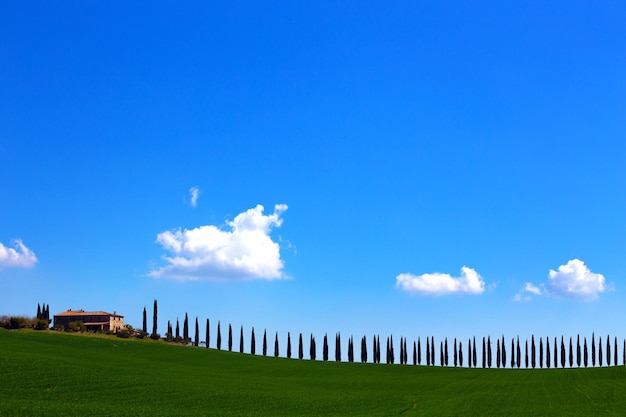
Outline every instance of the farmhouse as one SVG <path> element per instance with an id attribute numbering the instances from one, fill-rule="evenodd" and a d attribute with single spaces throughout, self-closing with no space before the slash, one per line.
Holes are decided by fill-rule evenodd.
<path id="1" fill-rule="evenodd" d="M 81 321 L 88 330 L 117 332 L 117 331 L 122 329 L 124 325 L 124 316 L 119 315 L 115 312 L 111 314 L 103 311 L 97 311 L 87 312 L 83 310 L 70 310 L 54 315 L 54 328 L 66 328 L 70 322 L 74 322 Z"/>

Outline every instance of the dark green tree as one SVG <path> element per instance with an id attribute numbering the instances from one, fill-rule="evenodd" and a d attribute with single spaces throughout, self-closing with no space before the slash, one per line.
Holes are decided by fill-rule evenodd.
<path id="1" fill-rule="evenodd" d="M 210 323 L 208 317 L 206 320 L 205 339 L 205 347 L 208 349 L 210 346 Z"/>
<path id="2" fill-rule="evenodd" d="M 324 361 L 328 361 L 329 351 L 328 345 L 328 341 L 327 334 L 324 335 L 323 344 L 323 359 Z"/>
<path id="3" fill-rule="evenodd" d="M 440 342 L 440 366 L 444 366 L 445 365 L 444 358 L 444 351 L 443 342 Z"/>
<path id="4" fill-rule="evenodd" d="M 581 365 L 581 353 L 580 338 L 578 333 L 577 338 L 577 344 L 576 355 L 576 359 L 577 367 L 580 367 Z"/>
<path id="5" fill-rule="evenodd" d="M 623 365 L 626 365 L 626 338 L 623 343 Z"/>
<path id="6" fill-rule="evenodd" d="M 610 338 L 607 334 L 606 351 L 607 366 L 610 366 L 611 364 L 611 359 L 610 342 Z"/>
<path id="7" fill-rule="evenodd" d="M 266 330 L 264 330 L 263 340 L 263 344 L 262 349 L 263 356 L 266 356 L 267 354 L 267 341 Z"/>
<path id="8" fill-rule="evenodd" d="M 473 348 L 472 355 L 473 363 L 473 367 L 476 368 L 477 364 L 477 357 L 476 348 L 476 344 L 475 335 L 473 338 Z"/>
<path id="9" fill-rule="evenodd" d="M 543 350 L 544 352 L 543 346 L 543 342 L 541 336 L 539 339 L 539 367 L 542 368 L 543 368 Z"/>
<path id="10" fill-rule="evenodd" d="M 252 327 L 251 334 L 251 340 L 250 353 L 251 355 L 255 355 L 256 351 L 256 347 L 255 334 L 254 327 Z"/>
<path id="11" fill-rule="evenodd" d="M 430 360 L 430 344 L 428 336 L 426 339 L 427 341 L 426 349 L 427 351 L 426 360 L 427 358 L 427 366 L 430 366 L 431 361 Z"/>
<path id="12" fill-rule="evenodd" d="M 417 344 L 415 340 L 413 343 L 413 364 L 414 366 L 417 365 Z"/>
<path id="13" fill-rule="evenodd" d="M 458 339 L 454 338 L 454 353 L 453 357 L 454 361 L 454 367 L 457 367 L 458 365 L 458 357 L 457 344 L 457 340 Z"/>
<path id="14" fill-rule="evenodd" d="M 565 367 L 566 359 L 566 352 L 565 350 L 564 339 L 562 335 L 561 344 L 561 367 L 563 368 Z"/>
<path id="15" fill-rule="evenodd" d="M 602 341 L 601 337 L 599 337 L 598 348 L 598 362 L 600 367 L 604 366 L 603 365 L 603 358 L 602 345 Z"/>
<path id="16" fill-rule="evenodd" d="M 554 341 L 554 368 L 557 369 L 558 367 L 558 358 L 557 343 L 557 339 L 555 336 Z"/>
<path id="17" fill-rule="evenodd" d="M 435 365 L 435 345 L 434 338 L 435 337 L 431 336 L 431 363 L 434 367 Z"/>
<path id="18" fill-rule="evenodd" d="M 489 335 L 487 341 L 488 341 L 487 346 L 488 363 L 488 367 L 491 368 L 492 364 L 492 351 L 490 337 Z"/>
<path id="19" fill-rule="evenodd" d="M 228 331 L 228 351 L 231 352 L 232 350 L 233 339 L 232 332 L 232 327 L 230 323 L 229 322 Z"/>
<path id="20" fill-rule="evenodd" d="M 144 305 L 143 314 L 143 323 L 142 330 L 144 334 L 147 334 L 147 313 L 146 308 Z"/>
<path id="21" fill-rule="evenodd" d="M 278 333 L 276 332 L 274 348 L 274 357 L 278 357 L 279 355 L 279 346 L 278 337 Z"/>
<path id="22" fill-rule="evenodd" d="M 595 367 L 596 363 L 596 356 L 595 341 L 595 337 L 594 333 L 592 333 L 591 350 L 592 367 Z"/>
<path id="23" fill-rule="evenodd" d="M 37 313 L 36 318 L 38 319 L 42 319 L 43 317 L 41 307 L 42 306 L 38 303 L 37 309 Z"/>
<path id="24" fill-rule="evenodd" d="M 482 343 L 482 368 L 486 368 L 486 342 L 484 337 L 483 336 Z"/>
<path id="25" fill-rule="evenodd" d="M 151 338 L 156 339 L 159 337 L 157 331 L 158 313 L 157 302 L 156 298 L 154 301 L 153 314 L 153 328 L 151 336 Z"/>
<path id="26" fill-rule="evenodd" d="M 180 334 L 179 321 L 177 317 L 176 328 L 176 341 L 178 342 L 180 338 Z"/>
<path id="27" fill-rule="evenodd" d="M 569 357 L 569 367 L 572 368 L 573 366 L 574 361 L 573 352 L 572 338 L 570 336 L 569 345 L 569 354 L 568 359 Z"/>
<path id="28" fill-rule="evenodd" d="M 198 317 L 196 317 L 195 324 L 195 331 L 194 342 L 194 346 L 198 347 L 199 345 L 199 332 Z"/>
<path id="29" fill-rule="evenodd" d="M 615 336 L 614 341 L 614 366 L 618 366 L 618 352 L 617 339 Z"/>
<path id="30" fill-rule="evenodd" d="M 168 320 L 167 328 L 166 339 L 169 342 L 171 342 L 173 338 L 172 329 L 172 327 L 170 321 Z"/>
<path id="31" fill-rule="evenodd" d="M 291 357 L 291 347 L 290 332 L 288 332 L 287 343 L 287 358 L 290 359 Z"/>
<path id="32" fill-rule="evenodd" d="M 458 353 L 459 357 L 459 366 L 462 367 L 463 365 L 463 351 L 462 342 L 459 342 L 459 349 Z"/>
<path id="33" fill-rule="evenodd" d="M 507 361 L 506 352 L 505 339 L 503 335 L 502 337 L 501 345 L 502 353 L 502 359 L 501 357 L 502 363 L 502 367 L 505 368 L 506 368 L 506 359 Z"/>
<path id="34" fill-rule="evenodd" d="M 468 367 L 471 368 L 472 366 L 472 343 L 470 338 L 468 338 L 468 348 L 467 352 L 468 356 Z"/>
<path id="35" fill-rule="evenodd" d="M 339 331 L 336 335 L 335 357 L 335 361 L 340 362 L 341 360 L 341 337 Z"/>
<path id="36" fill-rule="evenodd" d="M 302 334 L 301 332 L 299 335 L 299 341 L 298 356 L 300 360 L 302 360 L 304 356 L 304 351 Z"/>
<path id="37" fill-rule="evenodd" d="M 546 337 L 546 366 L 549 370 L 551 362 L 550 356 L 550 352 L 549 337 Z"/>
<path id="38" fill-rule="evenodd" d="M 588 351 L 586 337 L 584 338 L 583 357 L 583 363 L 585 368 L 587 368 L 588 364 Z"/>
<path id="39" fill-rule="evenodd" d="M 525 367 L 527 370 L 529 363 L 528 341 L 526 338 L 525 345 Z"/>
<path id="40" fill-rule="evenodd" d="M 535 346 L 534 335 L 531 335 L 531 365 L 534 370 L 536 366 L 536 351 Z"/>
<path id="41" fill-rule="evenodd" d="M 188 316 L 186 312 L 183 328 L 183 335 L 184 343 L 187 344 L 188 344 L 189 340 L 189 335 L 188 320 Z"/>
<path id="42" fill-rule="evenodd" d="M 519 336 L 517 336 L 517 354 L 516 361 L 518 370 L 521 366 L 521 349 L 520 347 Z"/>
<path id="43" fill-rule="evenodd" d="M 417 347 L 417 364 L 420 365 L 421 365 L 421 341 L 419 337 L 418 336 Z"/>
<path id="44" fill-rule="evenodd" d="M 244 340 L 243 327 L 241 324 L 240 329 L 240 340 L 239 351 L 240 353 L 244 353 Z"/>
<path id="45" fill-rule="evenodd" d="M 501 355 L 500 346 L 500 341 L 501 340 L 497 339 L 497 349 L 496 360 L 496 364 L 497 368 L 500 368 Z"/>
<path id="46" fill-rule="evenodd" d="M 221 333 L 220 322 L 218 319 L 217 332 L 217 349 L 220 350 L 221 350 L 221 344 L 222 340 Z M 187 319 L 187 317 L 185 320 L 185 324 Z"/>
<path id="47" fill-rule="evenodd" d="M 448 366 L 449 356 L 448 351 L 448 347 L 447 338 L 445 338 L 444 341 L 444 354 L 445 366 Z"/>
<path id="48" fill-rule="evenodd" d="M 515 347 L 514 340 L 512 337 L 511 346 L 511 368 L 512 370 L 515 366 Z"/>
<path id="49" fill-rule="evenodd" d="M 310 360 L 315 360 L 316 358 L 316 347 L 315 340 L 313 334 L 311 334 L 310 339 Z"/>

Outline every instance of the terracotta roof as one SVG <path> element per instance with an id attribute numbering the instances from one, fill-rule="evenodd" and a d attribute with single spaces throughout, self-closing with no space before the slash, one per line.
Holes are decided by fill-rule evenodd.
<path id="1" fill-rule="evenodd" d="M 110 313 L 102 311 L 95 311 L 89 312 L 82 310 L 67 310 L 67 311 L 56 314 L 53 316 L 83 316 L 87 315 L 94 316 L 104 316 L 125 317 L 116 313 Z"/>

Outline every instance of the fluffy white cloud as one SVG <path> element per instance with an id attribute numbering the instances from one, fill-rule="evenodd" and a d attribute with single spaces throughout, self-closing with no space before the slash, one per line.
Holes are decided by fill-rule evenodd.
<path id="1" fill-rule="evenodd" d="M 227 231 L 212 225 L 201 226 L 193 229 L 167 231 L 157 234 L 157 242 L 173 255 L 164 257 L 168 264 L 150 272 L 148 276 L 199 280 L 262 279 L 277 279 L 284 278 L 283 269 L 284 264 L 280 257 L 279 244 L 273 241 L 269 234 L 273 227 L 281 227 L 282 221 L 281 214 L 289 208 L 283 204 L 277 204 L 272 215 L 263 215 L 264 207 L 260 205 L 239 214 L 231 221 L 227 222 Z"/>
<path id="2" fill-rule="evenodd" d="M 0 243 L 0 267 L 23 267 L 28 268 L 34 266 L 38 261 L 35 253 L 25 246 L 21 240 L 18 239 L 13 242 L 13 247 L 7 247 Z"/>
<path id="3" fill-rule="evenodd" d="M 591 272 L 584 263 L 584 262 L 578 259 L 572 259 L 567 264 L 559 266 L 558 271 L 550 270 L 548 278 L 547 287 L 550 294 L 558 295 L 586 300 L 592 300 L 598 298 L 598 294 L 606 290 L 605 277 L 601 274 Z"/>
<path id="4" fill-rule="evenodd" d="M 197 206 L 197 202 L 199 197 L 200 191 L 199 187 L 195 186 L 189 189 L 190 198 L 190 202 L 191 206 L 195 208 Z"/>
<path id="5" fill-rule="evenodd" d="M 514 301 L 530 301 L 531 299 L 530 294 L 539 295 L 543 294 L 542 293 L 541 289 L 530 282 L 526 282 L 523 288 L 519 293 L 514 296 Z"/>
<path id="6" fill-rule="evenodd" d="M 459 294 L 482 294 L 485 290 L 485 283 L 481 276 L 473 269 L 465 266 L 461 268 L 461 277 L 453 277 L 448 274 L 436 273 L 419 275 L 415 275 L 408 273 L 401 274 L 396 277 L 396 287 L 408 292 L 432 295 Z"/>

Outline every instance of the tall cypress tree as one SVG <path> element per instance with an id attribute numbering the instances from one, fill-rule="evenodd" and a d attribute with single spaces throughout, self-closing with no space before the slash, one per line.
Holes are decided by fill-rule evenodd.
<path id="1" fill-rule="evenodd" d="M 519 336 L 517 336 L 517 354 L 516 361 L 518 370 L 521 366 L 521 349 L 520 347 Z"/>
<path id="2" fill-rule="evenodd" d="M 588 365 L 588 351 L 586 337 L 584 339 L 583 355 L 583 359 L 584 367 L 586 368 Z"/>
<path id="3" fill-rule="evenodd" d="M 515 366 L 515 356 L 516 358 L 515 351 L 514 338 L 512 338 L 511 345 L 511 368 L 512 370 Z"/>
<path id="4" fill-rule="evenodd" d="M 496 364 L 497 368 L 500 368 L 501 355 L 500 348 L 500 341 L 501 340 L 497 339 L 497 347 Z"/>
<path id="5" fill-rule="evenodd" d="M 142 331 L 145 334 L 147 334 L 147 313 L 146 308 L 144 305 L 143 314 Z"/>
<path id="6" fill-rule="evenodd" d="M 166 339 L 167 341 L 171 341 L 173 337 L 172 332 L 172 327 L 170 321 L 168 320 L 167 328 Z"/>
<path id="7" fill-rule="evenodd" d="M 444 353 L 443 342 L 440 342 L 440 366 L 444 366 Z"/>
<path id="8" fill-rule="evenodd" d="M 606 351 L 607 366 L 610 366 L 611 364 L 611 358 L 610 343 L 610 339 L 608 335 L 607 334 Z"/>
<path id="9" fill-rule="evenodd" d="M 573 358 L 573 352 L 572 339 L 570 336 L 569 345 L 569 367 L 572 368 L 573 366 L 574 361 Z"/>
<path id="10" fill-rule="evenodd" d="M 278 337 L 278 333 L 276 332 L 274 347 L 274 357 L 278 357 L 279 355 L 279 346 Z"/>
<path id="11" fill-rule="evenodd" d="M 157 328 L 158 316 L 157 300 L 155 298 L 154 302 L 153 313 L 153 328 L 151 336 L 151 338 L 156 339 L 158 338 Z"/>
<path id="12" fill-rule="evenodd" d="M 188 320 L 188 316 L 186 312 L 183 328 L 183 335 L 184 343 L 187 344 L 189 343 L 189 333 Z"/>
<path id="13" fill-rule="evenodd" d="M 262 350 L 263 356 L 266 356 L 267 354 L 267 340 L 266 329 L 264 329 L 263 342 Z"/>
<path id="14" fill-rule="evenodd" d="M 566 355 L 565 350 L 564 339 L 562 335 L 561 344 L 561 367 L 564 368 L 565 366 L 566 361 L 565 356 Z"/>
<path id="15" fill-rule="evenodd" d="M 624 339 L 623 344 L 623 365 L 626 365 L 626 339 Z"/>
<path id="16" fill-rule="evenodd" d="M 177 317 L 176 326 L 176 340 L 178 343 L 180 336 L 179 321 Z"/>
<path id="17" fill-rule="evenodd" d="M 290 332 L 288 332 L 287 343 L 287 358 L 290 359 L 291 357 L 291 347 Z"/>
<path id="18" fill-rule="evenodd" d="M 221 350 L 221 340 L 222 342 L 220 326 L 220 322 L 218 319 L 217 334 L 217 349 L 220 350 Z M 186 324 L 187 319 L 186 317 L 185 322 Z"/>
<path id="19" fill-rule="evenodd" d="M 206 320 L 205 340 L 205 347 L 208 349 L 210 346 L 210 323 L 208 317 Z"/>
<path id="20" fill-rule="evenodd" d="M 421 365 L 421 341 L 419 337 L 418 336 L 417 347 L 417 364 L 420 365 Z M 626 340 L 625 341 L 626 343 Z"/>
<path id="21" fill-rule="evenodd" d="M 487 345 L 488 363 L 488 367 L 491 368 L 492 364 L 492 351 L 490 337 L 489 335 L 487 341 L 488 341 Z"/>
<path id="22" fill-rule="evenodd" d="M 414 366 L 417 365 L 417 344 L 415 340 L 414 339 L 413 346 L 413 364 Z"/>
<path id="23" fill-rule="evenodd" d="M 603 365 L 603 358 L 602 345 L 602 341 L 601 337 L 599 337 L 598 348 L 598 362 L 600 367 L 604 366 Z"/>
<path id="24" fill-rule="evenodd" d="M 427 353 L 426 357 L 427 361 L 427 366 L 430 366 L 430 344 L 428 336 L 426 339 L 427 341 L 426 350 L 427 348 Z"/>
<path id="25" fill-rule="evenodd" d="M 614 366 L 618 366 L 618 352 L 617 339 L 615 336 L 614 341 Z"/>
<path id="26" fill-rule="evenodd" d="M 339 331 L 336 335 L 336 343 L 335 356 L 336 356 L 335 360 L 338 362 L 342 361 L 341 360 L 341 337 Z"/>
<path id="27" fill-rule="evenodd" d="M 549 337 L 546 337 L 546 366 L 549 370 L 551 362 L 550 356 L 550 352 Z"/>
<path id="28" fill-rule="evenodd" d="M 458 357 L 457 344 L 457 340 L 455 337 L 454 342 L 454 367 L 457 367 L 458 363 Z"/>
<path id="29" fill-rule="evenodd" d="M 531 335 L 531 365 L 534 370 L 536 366 L 536 357 L 535 346 L 534 335 Z"/>
<path id="30" fill-rule="evenodd" d="M 540 368 L 543 368 L 543 342 L 541 336 L 539 339 L 539 364 Z"/>
<path id="31" fill-rule="evenodd" d="M 502 336 L 501 346 L 502 352 L 502 367 L 505 368 L 506 368 L 506 362 L 507 358 L 506 356 L 506 352 L 505 339 L 503 334 Z"/>
<path id="32" fill-rule="evenodd" d="M 482 368 L 486 368 L 486 344 L 485 339 L 483 336 L 482 343 Z"/>
<path id="33" fill-rule="evenodd" d="M 576 355 L 576 359 L 577 367 L 580 367 L 581 365 L 581 355 L 580 338 L 578 333 L 577 338 L 577 344 Z"/>
<path id="34" fill-rule="evenodd" d="M 591 351 L 592 367 L 595 367 L 596 363 L 596 357 L 595 340 L 595 336 L 593 332 L 592 334 Z"/>
<path id="35" fill-rule="evenodd" d="M 304 356 L 302 333 L 299 333 L 299 341 L 298 356 L 300 360 L 302 360 Z"/>
<path id="36" fill-rule="evenodd" d="M 431 336 L 431 363 L 434 367 L 435 365 L 435 349 L 434 336 Z"/>
<path id="37" fill-rule="evenodd" d="M 41 306 L 39 302 L 37 308 L 37 313 L 36 318 L 39 320 L 43 318 L 42 313 Z"/>
<path id="38" fill-rule="evenodd" d="M 554 341 L 554 368 L 557 369 L 558 367 L 558 358 L 557 343 L 557 339 L 555 336 Z"/>
<path id="39" fill-rule="evenodd" d="M 241 324 L 240 331 L 240 342 L 239 351 L 240 353 L 244 353 L 244 340 L 243 327 Z"/>
<path id="40" fill-rule="evenodd" d="M 448 347 L 447 338 L 446 336 L 444 344 L 444 348 L 445 352 L 444 351 L 445 366 L 448 366 L 449 355 L 448 354 Z"/>
<path id="41" fill-rule="evenodd" d="M 309 351 L 310 356 L 310 360 L 315 360 L 316 358 L 316 351 L 315 342 L 313 334 L 311 334 L 310 339 L 310 353 Z"/>
<path id="42" fill-rule="evenodd" d="M 195 324 L 195 331 L 194 342 L 194 346 L 198 347 L 199 345 L 199 330 L 198 317 L 196 317 Z"/>
<path id="43" fill-rule="evenodd" d="M 473 365 L 474 369 L 477 365 L 477 357 L 476 348 L 476 344 L 475 335 L 473 338 L 473 349 L 472 353 Z"/>
<path id="44" fill-rule="evenodd" d="M 323 344 L 323 359 L 324 361 L 328 361 L 328 356 L 329 352 L 328 345 L 327 334 L 324 335 Z"/>
<path id="45" fill-rule="evenodd" d="M 529 361 L 528 343 L 528 341 L 526 338 L 525 343 L 525 368 L 528 369 Z"/>
<path id="46" fill-rule="evenodd" d="M 463 365 L 463 351 L 462 342 L 459 342 L 459 349 L 458 353 L 459 357 L 459 366 L 462 367 Z"/>
<path id="47" fill-rule="evenodd" d="M 232 332 L 232 327 L 230 323 L 229 322 L 228 331 L 228 351 L 231 352 L 232 350 L 233 339 Z"/>
<path id="48" fill-rule="evenodd" d="M 254 327 L 252 327 L 251 334 L 251 344 L 250 351 L 251 355 L 255 355 L 256 351 L 256 347 L 255 334 Z"/>

